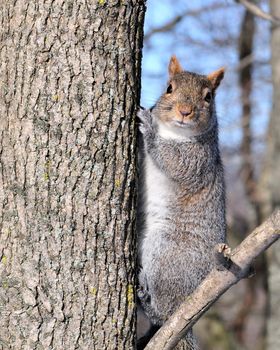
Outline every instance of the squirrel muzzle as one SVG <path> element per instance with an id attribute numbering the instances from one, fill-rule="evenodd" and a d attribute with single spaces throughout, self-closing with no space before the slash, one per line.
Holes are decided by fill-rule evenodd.
<path id="1" fill-rule="evenodd" d="M 183 104 L 181 105 L 177 105 L 176 108 L 176 119 L 181 122 L 186 122 L 194 117 L 194 113 L 193 109 L 191 105 Z"/>

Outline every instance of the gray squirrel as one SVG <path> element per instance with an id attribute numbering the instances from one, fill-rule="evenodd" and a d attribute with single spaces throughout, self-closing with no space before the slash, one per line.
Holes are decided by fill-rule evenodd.
<path id="1" fill-rule="evenodd" d="M 151 110 L 139 110 L 138 115 L 141 122 L 140 127 L 144 142 L 142 175 L 143 179 L 140 196 L 141 203 L 138 215 L 142 217 L 139 227 L 139 262 L 140 266 L 138 295 L 143 308 L 153 325 L 161 326 L 188 295 L 191 294 L 215 265 L 215 245 L 225 242 L 226 231 L 225 212 L 225 190 L 223 168 L 218 147 L 218 124 L 215 108 L 215 92 L 224 76 L 224 69 L 222 68 L 206 76 L 184 71 L 176 57 L 172 55 L 169 65 L 169 79 L 166 91 Z M 198 349 L 191 331 L 186 338 L 190 349 Z"/>

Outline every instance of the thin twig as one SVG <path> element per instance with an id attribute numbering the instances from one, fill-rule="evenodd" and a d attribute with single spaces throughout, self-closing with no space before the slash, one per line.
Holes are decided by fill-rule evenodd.
<path id="1" fill-rule="evenodd" d="M 204 7 L 198 8 L 200 9 L 189 10 L 189 9 L 185 11 L 181 14 L 176 16 L 161 26 L 152 29 L 145 34 L 144 39 L 146 41 L 148 41 L 154 34 L 159 33 L 164 33 L 172 31 L 174 27 L 184 19 L 184 18 L 189 17 L 196 17 L 206 12 L 211 11 L 218 10 L 227 7 L 228 9 L 229 5 L 230 4 L 213 3 L 215 4 L 208 5 Z"/>
<path id="2" fill-rule="evenodd" d="M 254 14 L 254 15 L 266 20 L 267 20 L 273 23 L 273 24 L 280 25 L 280 18 L 277 17 L 264 11 L 256 5 L 253 3 L 247 0 L 236 0 L 236 2 L 241 4 L 246 7 L 247 10 Z"/>
<path id="3" fill-rule="evenodd" d="M 192 295 L 188 296 L 186 300 L 161 328 L 155 335 L 144 350 L 153 350 L 157 349 L 166 350 L 170 350 L 174 348 L 180 340 L 185 336 L 187 332 L 221 295 L 233 285 L 243 278 L 247 277 L 252 263 L 255 258 L 262 253 L 271 245 L 280 238 L 280 210 L 273 213 L 265 222 L 254 230 L 230 255 L 231 264 L 229 268 L 219 268 L 212 270 Z"/>

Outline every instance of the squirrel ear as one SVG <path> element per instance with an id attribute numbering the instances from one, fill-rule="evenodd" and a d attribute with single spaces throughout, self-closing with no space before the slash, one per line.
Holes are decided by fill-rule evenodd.
<path id="1" fill-rule="evenodd" d="M 214 90 L 218 87 L 220 83 L 224 76 L 225 70 L 225 68 L 223 67 L 209 74 L 207 77 L 210 81 Z"/>
<path id="2" fill-rule="evenodd" d="M 169 76 L 171 77 L 178 73 L 182 72 L 183 70 L 178 60 L 175 55 L 173 55 L 170 60 L 168 69 L 169 71 Z"/>

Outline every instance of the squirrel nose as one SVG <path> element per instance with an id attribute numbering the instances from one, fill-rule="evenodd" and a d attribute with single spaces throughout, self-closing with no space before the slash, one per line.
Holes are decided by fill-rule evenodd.
<path id="1" fill-rule="evenodd" d="M 179 112 L 182 116 L 182 117 L 186 117 L 192 113 L 192 107 L 190 106 L 183 106 L 185 107 L 180 107 L 178 108 Z"/>

